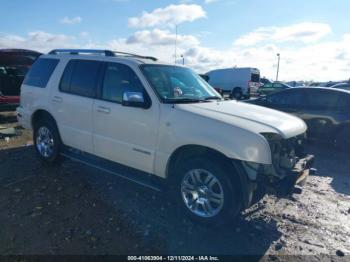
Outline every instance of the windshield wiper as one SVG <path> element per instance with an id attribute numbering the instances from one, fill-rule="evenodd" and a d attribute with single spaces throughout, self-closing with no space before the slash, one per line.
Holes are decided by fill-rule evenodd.
<path id="1" fill-rule="evenodd" d="M 188 98 L 178 98 L 174 99 L 166 99 L 165 102 L 168 103 L 195 103 L 202 102 L 206 102 L 208 101 L 204 99 Z"/>
<path id="2" fill-rule="evenodd" d="M 222 100 L 222 97 L 216 96 L 208 96 L 210 97 L 206 97 L 203 99 L 208 100 Z"/>

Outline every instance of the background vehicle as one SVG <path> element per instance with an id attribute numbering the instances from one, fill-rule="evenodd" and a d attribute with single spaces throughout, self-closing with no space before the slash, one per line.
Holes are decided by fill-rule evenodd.
<path id="1" fill-rule="evenodd" d="M 265 77 L 261 77 L 260 80 L 261 85 L 260 83 L 261 86 L 268 83 L 272 83 L 273 82 Z"/>
<path id="2" fill-rule="evenodd" d="M 249 103 L 263 106 L 279 110 L 296 115 L 304 120 L 308 127 L 307 136 L 311 138 L 319 139 L 334 142 L 350 151 L 350 91 L 340 90 L 340 89 L 311 87 L 309 88 L 293 88 L 253 100 L 247 101 Z"/>
<path id="3" fill-rule="evenodd" d="M 19 103 L 20 87 L 25 75 L 34 61 L 42 54 L 34 51 L 18 49 L 2 49 L 0 52 L 0 110 L 2 111 L 9 110 L 13 110 L 17 107 Z"/>
<path id="4" fill-rule="evenodd" d="M 339 83 L 341 84 L 337 84 L 330 87 L 332 88 L 336 88 L 340 89 L 349 90 L 350 92 L 350 83 Z"/>
<path id="5" fill-rule="evenodd" d="M 229 220 L 268 192 L 279 196 L 291 194 L 296 186 L 304 183 L 313 161 L 313 156 L 305 156 L 300 147 L 300 143 L 306 130 L 306 124 L 298 118 L 284 113 L 235 101 L 225 100 L 205 81 L 189 68 L 157 62 L 155 58 L 102 50 L 55 50 L 37 59 L 24 81 L 21 90 L 21 106 L 17 108 L 19 122 L 26 128 L 33 128 L 34 147 L 40 159 L 47 163 L 54 163 L 60 155 L 75 159 L 86 164 L 160 191 L 164 185 L 178 204 L 182 214 L 202 223 L 217 224 Z"/>
<path id="6" fill-rule="evenodd" d="M 284 83 L 279 82 L 275 82 L 273 83 L 268 83 L 262 86 L 258 89 L 258 92 L 259 96 L 267 95 L 270 94 L 282 91 L 283 90 L 291 88 L 292 87 Z"/>
<path id="7" fill-rule="evenodd" d="M 344 83 L 343 81 L 331 81 L 323 83 L 319 86 L 326 87 L 331 87 L 337 84 Z"/>
<path id="8" fill-rule="evenodd" d="M 205 74 L 199 74 L 200 78 L 201 76 L 207 83 L 209 80 L 209 76 Z"/>
<path id="9" fill-rule="evenodd" d="M 205 74 L 209 76 L 209 84 L 213 87 L 218 90 L 222 90 L 223 94 L 228 94 L 232 98 L 240 99 L 243 98 L 248 98 L 252 95 L 257 93 L 258 88 L 260 87 L 260 71 L 255 68 L 228 68 L 222 69 L 213 70 Z"/>
<path id="10" fill-rule="evenodd" d="M 295 87 L 305 87 L 305 83 L 302 81 L 291 81 L 284 83 L 288 85 L 288 86 Z"/>

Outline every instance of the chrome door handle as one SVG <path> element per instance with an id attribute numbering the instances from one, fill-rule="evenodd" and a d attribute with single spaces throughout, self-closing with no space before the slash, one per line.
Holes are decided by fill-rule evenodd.
<path id="1" fill-rule="evenodd" d="M 111 110 L 110 109 L 110 108 L 102 106 L 98 106 L 97 111 L 101 113 L 109 114 Z"/>
<path id="2" fill-rule="evenodd" d="M 54 96 L 52 100 L 54 102 L 62 103 L 63 99 L 62 98 L 58 96 Z"/>

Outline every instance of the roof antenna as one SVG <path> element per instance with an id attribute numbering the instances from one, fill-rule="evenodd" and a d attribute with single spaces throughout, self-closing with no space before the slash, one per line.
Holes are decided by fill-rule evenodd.
<path id="1" fill-rule="evenodd" d="M 174 57 L 175 55 L 175 61 L 174 61 L 176 65 L 177 53 L 177 25 L 175 25 L 175 48 L 174 53 L 175 51 Z"/>

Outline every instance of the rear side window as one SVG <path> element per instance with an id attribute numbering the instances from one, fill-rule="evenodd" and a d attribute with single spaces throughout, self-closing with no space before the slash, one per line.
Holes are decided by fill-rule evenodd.
<path id="1" fill-rule="evenodd" d="M 272 88 L 272 84 L 271 83 L 267 83 L 263 85 L 262 88 Z"/>
<path id="2" fill-rule="evenodd" d="M 99 70 L 101 63 L 97 61 L 87 60 L 71 60 L 66 67 L 60 83 L 60 88 L 59 86 L 60 91 L 82 96 L 87 97 L 94 97 L 96 83 Z"/>
<path id="3" fill-rule="evenodd" d="M 278 83 L 274 83 L 273 86 L 275 88 L 283 88 L 283 85 Z"/>
<path id="4" fill-rule="evenodd" d="M 23 82 L 23 84 L 36 87 L 45 88 L 49 80 L 59 61 L 58 59 L 44 58 L 39 58 L 32 66 L 30 70 L 26 76 Z"/>

